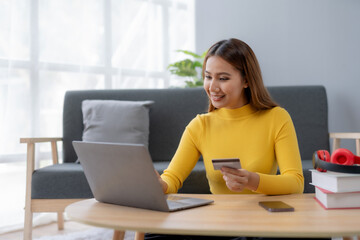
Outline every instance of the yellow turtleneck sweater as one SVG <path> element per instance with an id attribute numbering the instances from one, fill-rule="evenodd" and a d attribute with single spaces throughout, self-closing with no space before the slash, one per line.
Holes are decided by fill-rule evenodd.
<path id="1" fill-rule="evenodd" d="M 209 113 L 199 115 L 190 122 L 184 132 L 177 150 L 170 164 L 161 177 L 168 185 L 167 193 L 176 193 L 192 170 L 202 154 L 211 193 L 216 194 L 233 194 L 238 192 L 233 192 L 228 189 L 219 170 L 214 170 L 211 160 L 219 158 L 240 158 L 242 168 L 259 174 L 260 180 L 258 188 L 255 192 L 272 195 L 280 194 L 303 193 L 304 183 L 301 161 L 295 130 L 290 116 L 285 109 L 278 107 L 267 110 L 257 111 L 250 103 L 238 109 L 217 109 Z M 240 193 L 253 193 L 253 191 L 246 189 Z M 276 175 L 277 167 L 279 167 L 280 175 Z"/>

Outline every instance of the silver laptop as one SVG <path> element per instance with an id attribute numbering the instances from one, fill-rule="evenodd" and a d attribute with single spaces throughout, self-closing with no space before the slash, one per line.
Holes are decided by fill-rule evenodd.
<path id="1" fill-rule="evenodd" d="M 73 141 L 73 145 L 83 169 L 93 194 L 96 200 L 101 202 L 139 208 L 155 210 L 167 212 L 191 208 L 211 204 L 213 200 L 194 198 L 173 196 L 164 194 L 161 185 L 158 180 L 150 155 L 145 145 L 131 144 L 103 143 Z"/>

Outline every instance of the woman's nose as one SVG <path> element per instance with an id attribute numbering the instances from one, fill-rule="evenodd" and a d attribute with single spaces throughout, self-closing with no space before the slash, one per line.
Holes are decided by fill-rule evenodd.
<path id="1" fill-rule="evenodd" d="M 210 85 L 209 90 L 211 92 L 218 92 L 220 90 L 218 86 L 215 81 L 212 81 Z"/>

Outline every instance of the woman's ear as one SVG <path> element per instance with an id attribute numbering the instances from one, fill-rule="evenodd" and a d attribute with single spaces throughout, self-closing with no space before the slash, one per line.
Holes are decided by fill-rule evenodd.
<path id="1" fill-rule="evenodd" d="M 244 87 L 244 88 L 248 88 L 249 86 L 248 81 L 245 80 Z"/>

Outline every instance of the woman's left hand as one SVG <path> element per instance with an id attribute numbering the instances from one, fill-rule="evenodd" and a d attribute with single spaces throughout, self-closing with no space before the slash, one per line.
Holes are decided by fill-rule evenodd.
<path id="1" fill-rule="evenodd" d="M 250 172 L 244 169 L 236 169 L 224 167 L 221 167 L 221 172 L 228 188 L 232 191 L 236 192 L 240 192 L 244 190 L 244 189 L 257 190 L 259 184 L 259 180 L 260 178 L 258 174 L 253 172 Z"/>

